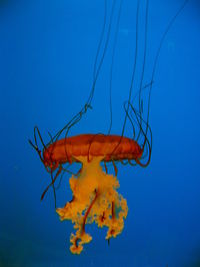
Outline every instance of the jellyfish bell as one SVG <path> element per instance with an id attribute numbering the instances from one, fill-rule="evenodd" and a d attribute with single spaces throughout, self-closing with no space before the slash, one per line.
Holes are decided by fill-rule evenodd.
<path id="1" fill-rule="evenodd" d="M 44 149 L 43 154 L 44 165 L 54 166 L 58 166 L 59 164 L 70 163 L 80 161 L 77 159 L 81 156 L 87 158 L 88 162 L 93 158 L 97 156 L 102 158 L 101 162 L 102 161 L 108 162 L 115 160 L 122 160 L 127 159 L 132 160 L 139 159 L 142 155 L 142 149 L 136 141 L 127 137 L 124 137 L 117 135 L 91 134 L 83 134 L 79 135 L 73 136 L 58 140 Z"/>

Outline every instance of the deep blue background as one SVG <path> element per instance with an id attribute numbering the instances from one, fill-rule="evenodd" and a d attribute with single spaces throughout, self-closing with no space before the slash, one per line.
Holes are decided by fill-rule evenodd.
<path id="1" fill-rule="evenodd" d="M 45 140 L 48 140 L 47 131 L 54 133 L 65 125 L 84 104 L 89 94 L 92 82 L 93 64 L 102 25 L 104 5 L 102 0 L 89 1 L 73 0 L 52 1 L 48 0 L 23 1 L 5 0 L 0 3 L 0 123 L 0 266 L 108 266 L 165 267 L 200 266 L 200 159 L 199 155 L 200 145 L 200 21 L 200 1 L 191 0 L 177 19 L 166 38 L 159 58 L 152 95 L 150 121 L 153 133 L 153 146 L 151 164 L 145 168 L 118 165 L 118 178 L 120 182 L 120 192 L 127 199 L 129 210 L 123 233 L 111 241 L 109 247 L 105 240 L 106 230 L 98 229 L 95 224 L 87 228 L 93 236 L 92 242 L 84 247 L 84 251 L 80 256 L 72 255 L 69 250 L 69 237 L 73 230 L 71 222 L 66 221 L 61 223 L 53 208 L 53 196 L 51 190 L 41 204 L 40 196 L 49 181 L 49 177 L 35 152 L 28 143 L 28 138 L 33 138 L 33 126 L 38 125 Z M 113 85 L 113 126 L 112 133 L 120 134 L 124 115 L 123 102 L 127 99 L 134 51 L 136 1 L 128 0 L 123 5 L 114 73 L 115 77 Z M 89 111 L 80 123 L 71 130 L 70 134 L 92 132 L 107 132 L 109 124 L 109 99 L 108 88 L 110 53 L 109 49 L 96 87 L 93 103 L 93 112 Z M 184 0 L 152 0 L 150 4 L 149 11 L 147 65 L 145 81 L 149 80 L 156 51 L 161 37 L 168 23 Z M 71 196 L 66 176 L 58 193 L 60 206 L 64 204 Z M 144 22 L 144 1 L 140 15 L 140 23 Z M 127 133 L 132 130 L 127 127 Z"/>

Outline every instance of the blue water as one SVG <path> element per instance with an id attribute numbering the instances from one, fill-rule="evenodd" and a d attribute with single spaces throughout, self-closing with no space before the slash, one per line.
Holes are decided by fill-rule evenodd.
<path id="1" fill-rule="evenodd" d="M 50 180 L 37 154 L 29 144 L 28 139 L 33 139 L 33 126 L 38 125 L 45 142 L 49 141 L 48 131 L 54 134 L 66 124 L 81 108 L 87 100 L 92 86 L 94 61 L 103 21 L 104 1 L 75 0 L 57 1 L 41 0 L 29 1 L 22 0 L 16 1 L 4 1 L 0 2 L 0 86 L 1 90 L 0 107 L 1 128 L 0 149 L 0 266 L 43 266 L 66 266 L 73 267 L 77 266 L 186 267 L 200 267 L 200 160 L 199 156 L 200 144 L 200 89 L 200 5 L 198 0 L 190 0 L 172 26 L 165 39 L 160 53 L 153 84 L 150 113 L 150 123 L 153 134 L 153 142 L 151 162 L 147 168 L 118 165 L 119 192 L 127 199 L 129 210 L 123 232 L 108 245 L 105 239 L 106 229 L 98 229 L 96 225 L 87 226 L 87 231 L 93 235 L 92 243 L 84 246 L 84 250 L 80 256 L 71 254 L 69 248 L 70 244 L 69 239 L 73 228 L 70 221 L 61 222 L 54 210 L 53 194 L 51 189 L 41 203 L 40 196 Z M 136 1 L 124 0 L 122 9 L 113 75 L 112 99 L 113 117 L 112 133 L 121 134 L 124 115 L 123 104 L 128 97 L 135 47 L 135 27 Z M 110 124 L 109 101 L 109 76 L 111 53 L 114 44 L 110 41 L 95 90 L 92 107 L 79 123 L 71 129 L 70 134 L 107 132 Z M 147 56 L 144 84 L 149 82 L 157 49 L 161 38 L 170 20 L 182 4 L 184 0 L 152 0 L 149 4 Z M 137 78 L 141 74 L 145 9 L 145 1 L 141 1 L 140 16 L 138 69 L 136 73 Z M 71 197 L 68 181 L 70 175 L 65 175 L 58 194 L 58 205 L 63 206 Z M 132 132 L 131 125 L 127 123 L 126 134 L 130 136 Z M 108 1 L 108 19 L 111 11 L 111 1 Z M 115 29 L 111 28 L 111 41 Z M 120 2 L 116 1 L 116 11 Z"/>

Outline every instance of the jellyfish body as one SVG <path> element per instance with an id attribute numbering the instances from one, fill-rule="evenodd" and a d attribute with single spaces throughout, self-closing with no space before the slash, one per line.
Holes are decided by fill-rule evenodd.
<path id="1" fill-rule="evenodd" d="M 59 215 L 61 220 L 71 220 L 76 230 L 76 234 L 71 234 L 70 240 L 72 244 L 70 248 L 72 253 L 80 254 L 83 248 L 83 244 L 90 242 L 92 238 L 85 230 L 85 224 L 94 222 L 100 227 L 106 226 L 108 229 L 106 239 L 110 239 L 111 237 L 115 237 L 122 232 L 124 225 L 124 221 L 128 212 L 128 208 L 126 200 L 116 191 L 119 187 L 119 183 L 116 176 L 110 175 L 104 172 L 100 163 L 104 162 L 128 159 L 138 160 L 142 155 L 142 150 L 138 144 L 133 140 L 128 138 L 114 135 L 100 135 L 86 134 L 77 136 L 65 138 L 55 142 L 45 149 L 43 153 L 44 160 L 44 164 L 53 168 L 64 163 L 81 162 L 83 167 L 76 178 L 73 174 L 69 181 L 73 196 L 71 201 L 66 203 L 64 207 L 56 210 Z"/>

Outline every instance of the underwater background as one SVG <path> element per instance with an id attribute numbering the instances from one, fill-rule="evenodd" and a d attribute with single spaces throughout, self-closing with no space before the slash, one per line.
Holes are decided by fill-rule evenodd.
<path id="1" fill-rule="evenodd" d="M 108 243 L 105 239 L 107 229 L 100 229 L 94 224 L 85 226 L 94 239 L 85 246 L 81 255 L 73 255 L 70 251 L 70 234 L 74 231 L 71 221 L 60 222 L 58 215 L 54 209 L 53 191 L 49 191 L 41 203 L 40 198 L 43 191 L 50 182 L 50 178 L 37 154 L 27 141 L 33 138 L 33 127 L 37 125 L 45 142 L 49 142 L 48 130 L 53 135 L 66 124 L 84 105 L 92 87 L 94 62 L 103 22 L 104 12 L 104 1 L 63 0 L 59 1 L 46 0 L 24 1 L 5 0 L 0 2 L 0 117 L 1 121 L 0 146 L 0 267 L 13 266 L 67 266 L 72 267 L 81 266 L 186 267 L 196 267 L 200 266 L 200 117 L 200 0 L 190 0 L 176 19 L 165 39 L 160 54 L 153 83 L 150 114 L 150 124 L 153 134 L 153 142 L 151 162 L 147 168 L 118 164 L 118 179 L 120 183 L 119 191 L 127 201 L 129 209 L 123 232 Z M 135 47 L 135 30 L 136 0 L 124 0 L 121 15 L 113 74 L 112 98 L 113 124 L 111 133 L 120 135 L 125 114 L 123 104 L 128 98 Z M 110 120 L 109 87 L 110 63 L 113 44 L 113 32 L 111 28 L 111 38 L 95 89 L 92 107 L 77 125 L 71 129 L 69 135 L 104 132 L 108 131 Z M 180 0 L 150 0 L 149 5 L 147 55 L 144 83 L 149 82 L 160 40 L 167 26 L 184 1 Z M 58 191 L 58 206 L 63 206 L 71 197 L 69 182 L 70 175 L 66 174 Z M 141 1 L 140 16 L 139 41 L 140 54 L 143 50 L 143 29 L 145 9 L 145 1 Z M 140 75 L 142 66 L 141 55 L 139 54 L 136 76 Z M 132 129 L 128 123 L 125 134 L 131 137 Z M 112 1 L 107 2 L 109 19 Z M 116 1 L 116 9 L 120 2 Z M 111 166 L 109 171 L 114 172 Z"/>

